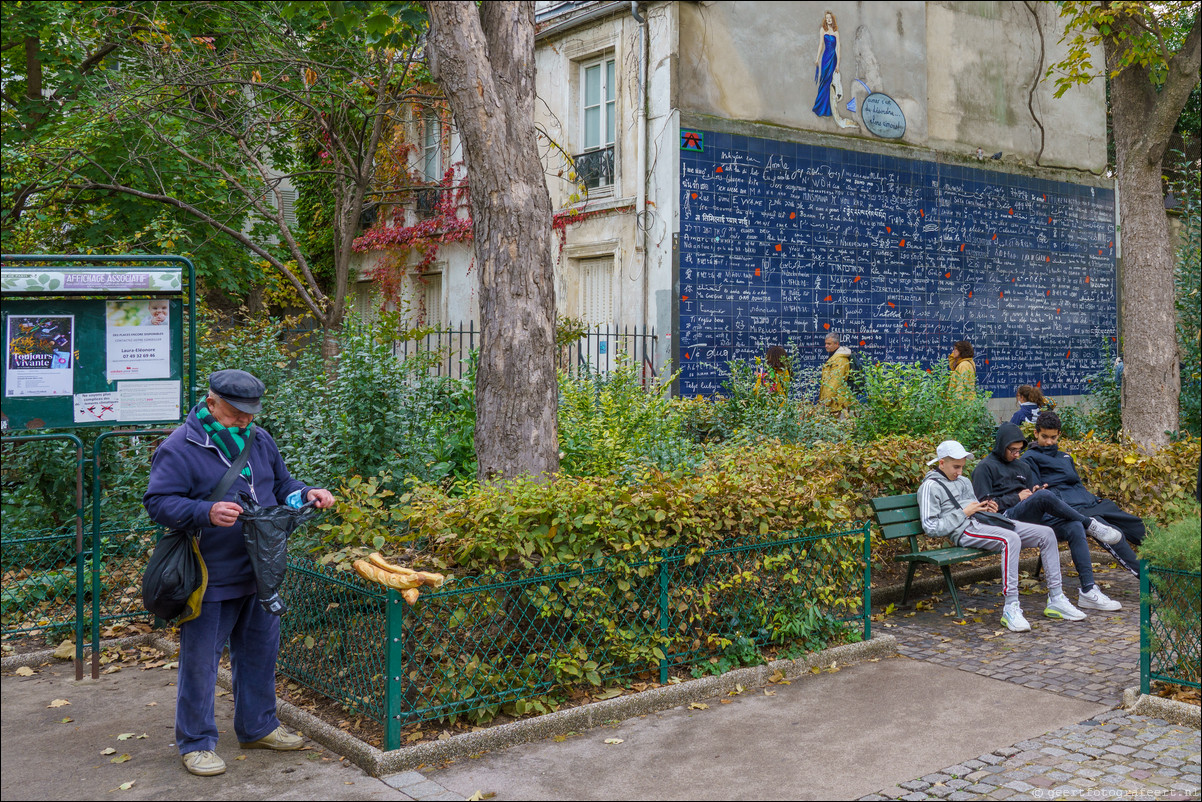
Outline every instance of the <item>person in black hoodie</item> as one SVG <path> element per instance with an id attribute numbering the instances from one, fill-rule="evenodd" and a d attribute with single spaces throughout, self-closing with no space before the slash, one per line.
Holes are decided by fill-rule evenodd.
<path id="1" fill-rule="evenodd" d="M 1130 546 L 1140 544 L 1146 534 L 1146 527 L 1141 518 L 1122 510 L 1111 500 L 1098 498 L 1084 486 L 1071 456 L 1059 450 L 1058 444 L 1061 428 L 1060 418 L 1054 412 L 1044 411 L 1038 416 L 1035 426 L 1035 443 L 1025 452 L 1024 459 L 1032 468 L 1036 482 L 1044 483 L 1067 504 L 1081 514 L 1095 517 L 1102 516 L 1108 524 L 1120 530 L 1125 538 L 1105 547 L 1121 565 L 1134 575 L 1139 576 L 1138 558 Z"/>
<path id="2" fill-rule="evenodd" d="M 1036 480 L 1037 473 L 1021 455 L 1027 443 L 1019 426 L 1004 422 L 998 430 L 993 451 L 978 464 L 972 474 L 973 488 L 978 498 L 995 500 L 1001 513 L 1012 520 L 1043 524 L 1053 527 L 1059 541 L 1068 543 L 1071 556 L 1078 573 L 1080 584 L 1078 607 L 1108 611 L 1121 610 L 1121 604 L 1108 598 L 1094 583 L 1087 533 L 1105 546 L 1110 546 L 1122 540 L 1122 533 L 1101 520 L 1081 514 Z"/>

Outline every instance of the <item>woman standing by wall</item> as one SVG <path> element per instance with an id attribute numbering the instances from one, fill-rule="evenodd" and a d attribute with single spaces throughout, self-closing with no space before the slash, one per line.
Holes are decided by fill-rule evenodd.
<path id="1" fill-rule="evenodd" d="M 949 397 L 954 400 L 963 401 L 971 400 L 976 394 L 976 367 L 974 359 L 974 350 L 972 344 L 966 340 L 962 340 L 955 343 L 949 356 L 949 366 L 951 370 L 948 387 Z"/>

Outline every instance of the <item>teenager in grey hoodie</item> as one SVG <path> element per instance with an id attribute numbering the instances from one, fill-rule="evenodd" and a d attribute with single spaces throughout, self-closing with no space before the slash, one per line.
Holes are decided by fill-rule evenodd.
<path id="1" fill-rule="evenodd" d="M 1017 632 L 1029 631 L 1031 627 L 1023 615 L 1019 601 L 1018 567 L 1021 547 L 1039 547 L 1049 595 L 1044 612 L 1046 617 L 1067 620 L 1083 620 L 1086 616 L 1072 604 L 1062 591 L 1062 582 L 1056 537 L 1050 527 L 1019 521 L 1009 521 L 998 516 L 996 501 L 977 501 L 971 482 L 963 474 L 967 458 L 973 455 L 958 442 L 948 440 L 939 445 L 936 458 L 927 463 L 939 465 L 925 476 L 917 494 L 922 525 L 927 535 L 934 537 L 948 537 L 955 546 L 1001 552 L 1004 602 L 1002 622 L 1009 630 Z M 993 514 L 995 523 L 986 523 L 980 513 Z"/>

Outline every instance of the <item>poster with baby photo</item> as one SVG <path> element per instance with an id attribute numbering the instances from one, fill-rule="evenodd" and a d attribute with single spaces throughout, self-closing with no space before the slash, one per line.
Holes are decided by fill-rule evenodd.
<path id="1" fill-rule="evenodd" d="M 170 301 L 163 299 L 106 301 L 106 377 L 108 381 L 135 379 L 158 379 L 171 378 L 170 348 Z"/>

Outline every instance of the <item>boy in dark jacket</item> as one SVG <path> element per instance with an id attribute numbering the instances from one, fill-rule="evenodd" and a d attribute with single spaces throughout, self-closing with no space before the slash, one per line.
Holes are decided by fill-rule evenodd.
<path id="1" fill-rule="evenodd" d="M 1128 544 L 1138 545 L 1146 534 L 1146 528 L 1141 518 L 1121 510 L 1113 501 L 1098 498 L 1084 486 L 1071 456 L 1059 450 L 1058 444 L 1062 422 L 1054 412 L 1044 411 L 1038 416 L 1035 426 L 1036 442 L 1025 452 L 1024 459 L 1032 468 L 1035 482 L 1045 484 L 1064 502 L 1081 514 L 1093 517 L 1102 516 L 1108 524 L 1120 530 L 1126 539 L 1106 546 L 1120 563 L 1132 573 L 1138 576 L 1138 560 Z"/>
<path id="2" fill-rule="evenodd" d="M 974 492 L 978 498 L 995 500 L 1001 513 L 1012 520 L 1043 524 L 1052 527 L 1059 541 L 1069 543 L 1070 552 L 1081 583 L 1077 607 L 1107 611 L 1121 610 L 1121 604 L 1108 598 L 1094 583 L 1087 533 L 1104 545 L 1111 545 L 1122 540 L 1122 533 L 1099 519 L 1083 515 L 1059 499 L 1056 495 L 1033 481 L 1034 470 L 1021 456 L 1026 441 L 1019 426 L 1007 422 L 999 427 L 993 451 L 978 464 L 971 475 Z"/>

